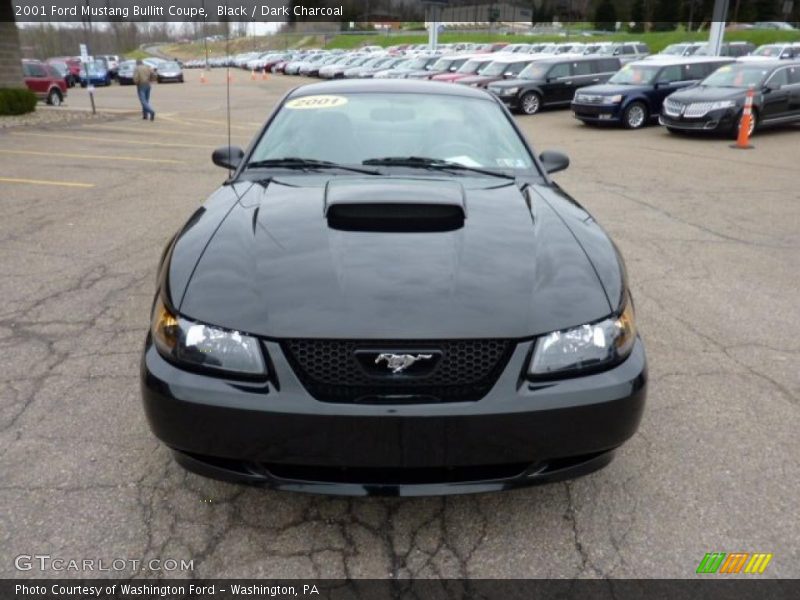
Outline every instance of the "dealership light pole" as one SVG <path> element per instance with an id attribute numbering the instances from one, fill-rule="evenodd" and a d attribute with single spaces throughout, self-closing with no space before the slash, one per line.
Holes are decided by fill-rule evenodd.
<path id="1" fill-rule="evenodd" d="M 709 45 L 709 55 L 717 57 L 720 53 L 724 36 L 725 28 L 729 5 L 729 0 L 715 0 L 712 16 L 712 21 L 710 30 Z"/>

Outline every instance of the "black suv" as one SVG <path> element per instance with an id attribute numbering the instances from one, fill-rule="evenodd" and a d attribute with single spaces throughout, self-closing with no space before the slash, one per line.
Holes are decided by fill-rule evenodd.
<path id="1" fill-rule="evenodd" d="M 674 93 L 665 100 L 660 122 L 671 132 L 682 131 L 703 131 L 722 132 L 737 136 L 748 89 L 754 89 L 754 106 L 751 133 L 758 127 L 788 123 L 800 120 L 800 62 L 777 60 L 739 63 L 722 67 L 697 86 Z"/>
<path id="2" fill-rule="evenodd" d="M 487 88 L 509 107 L 528 115 L 536 114 L 543 106 L 569 105 L 577 89 L 607 81 L 622 66 L 618 57 L 606 57 L 589 56 L 585 57 L 554 57 L 535 60 L 522 71 L 516 79 L 494 82 Z"/>
<path id="3" fill-rule="evenodd" d="M 578 91 L 572 103 L 574 117 L 586 123 L 621 123 L 625 128 L 634 129 L 642 127 L 660 114 L 664 99 L 672 93 L 700 81 L 720 67 L 733 62 L 732 58 L 706 57 L 656 56 L 625 65 L 605 85 L 594 85 Z"/>

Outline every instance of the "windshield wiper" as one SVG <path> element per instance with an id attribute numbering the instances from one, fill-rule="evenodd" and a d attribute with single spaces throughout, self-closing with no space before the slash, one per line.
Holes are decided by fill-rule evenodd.
<path id="1" fill-rule="evenodd" d="M 413 156 L 407 156 L 405 157 L 388 157 L 368 159 L 361 163 L 365 165 L 386 166 L 395 166 L 443 170 L 458 170 L 474 172 L 490 176 L 514 180 L 516 176 L 505 173 L 476 167 L 469 166 L 454 162 L 433 158 Z"/>
<path id="2" fill-rule="evenodd" d="M 272 167 L 281 168 L 306 170 L 329 169 L 338 169 L 365 174 L 374 175 L 382 175 L 379 171 L 350 166 L 328 161 L 295 157 L 283 157 L 285 158 L 268 159 L 250 162 L 245 167 L 245 169 L 262 168 L 268 168 Z"/>

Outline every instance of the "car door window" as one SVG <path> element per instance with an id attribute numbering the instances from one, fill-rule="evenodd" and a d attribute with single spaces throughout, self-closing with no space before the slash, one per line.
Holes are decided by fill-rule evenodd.
<path id="1" fill-rule="evenodd" d="M 668 84 L 677 82 L 683 80 L 682 66 L 678 65 L 672 65 L 662 69 L 656 81 L 662 84 Z"/>
<path id="2" fill-rule="evenodd" d="M 778 70 L 767 80 L 766 84 L 770 87 L 774 89 L 778 89 L 788 84 L 788 70 L 784 68 Z"/>
<path id="3" fill-rule="evenodd" d="M 42 65 L 34 64 L 29 64 L 30 75 L 28 76 L 41 78 L 46 76 L 46 72 Z"/>
<path id="4" fill-rule="evenodd" d="M 552 79 L 556 79 L 564 77 L 568 77 L 570 74 L 570 65 L 567 63 L 562 63 L 556 65 L 552 67 L 548 74 L 548 78 Z"/>
<path id="5" fill-rule="evenodd" d="M 624 47 L 623 45 L 623 54 L 628 55 L 632 55 L 636 53 L 635 49 L 633 46 L 629 45 L 625 45 Z"/>
<path id="6" fill-rule="evenodd" d="M 683 80 L 697 80 L 704 79 L 708 72 L 705 64 L 690 64 L 685 66 Z"/>
<path id="7" fill-rule="evenodd" d="M 593 63 L 590 61 L 583 61 L 579 62 L 573 63 L 573 74 L 576 76 L 584 76 L 592 74 L 593 71 L 592 66 Z"/>
<path id="8" fill-rule="evenodd" d="M 788 78 L 790 84 L 800 84 L 800 67 L 792 67 L 788 69 Z"/>

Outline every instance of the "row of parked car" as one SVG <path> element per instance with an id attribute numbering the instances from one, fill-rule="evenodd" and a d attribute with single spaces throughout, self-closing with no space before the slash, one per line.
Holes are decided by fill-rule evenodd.
<path id="1" fill-rule="evenodd" d="M 722 56 L 710 56 L 706 44 L 673 44 L 657 55 L 650 55 L 647 46 L 637 42 L 589 44 L 510 45 L 494 50 L 426 53 L 416 51 L 411 54 L 371 49 L 345 53 L 313 51 L 287 57 L 284 53 L 271 53 L 254 59 L 233 57 L 243 68 L 255 68 L 254 60 L 263 61 L 261 68 L 277 73 L 325 78 L 391 78 L 424 79 L 486 88 L 514 111 L 531 116 L 548 107 L 570 107 L 575 118 L 589 125 L 616 124 L 629 129 L 638 129 L 658 120 L 673 132 L 689 130 L 736 132 L 748 89 L 755 89 L 753 129 L 800 119 L 800 44 L 770 44 L 757 48 L 748 43 L 731 42 L 723 46 Z"/>
<path id="2" fill-rule="evenodd" d="M 66 98 L 68 89 L 77 85 L 85 88 L 89 85 L 98 86 L 108 86 L 115 80 L 121 85 L 132 85 L 136 61 L 132 60 L 121 61 L 115 54 L 91 58 L 86 63 L 75 57 L 64 57 L 52 58 L 45 61 L 26 59 L 22 61 L 23 75 L 26 86 L 41 100 L 58 107 Z M 159 83 L 170 82 L 184 83 L 183 71 L 179 62 L 155 58 L 147 58 L 143 61 L 150 66 L 155 78 Z"/>

